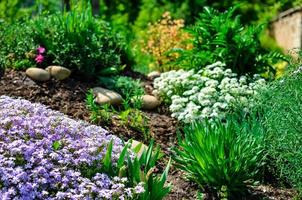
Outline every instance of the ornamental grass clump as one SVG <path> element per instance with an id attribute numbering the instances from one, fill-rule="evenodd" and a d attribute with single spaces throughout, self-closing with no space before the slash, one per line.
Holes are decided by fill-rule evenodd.
<path id="1" fill-rule="evenodd" d="M 108 157 L 105 155 L 110 143 L 111 161 L 113 166 L 117 165 L 120 154 L 124 146 L 119 138 L 108 134 L 105 130 L 100 127 L 92 125 L 82 121 L 75 121 L 58 112 L 50 110 L 39 104 L 33 104 L 26 100 L 14 99 L 2 95 L 0 98 L 0 190 L 1 198 L 6 199 L 120 199 L 134 199 L 144 191 L 143 182 L 129 187 L 127 178 L 111 177 L 102 171 L 106 162 L 101 161 Z"/>
<path id="2" fill-rule="evenodd" d="M 266 82 L 256 74 L 251 79 L 247 76 L 240 76 L 238 79 L 238 75 L 231 70 L 226 68 L 225 63 L 217 62 L 207 66 L 196 73 L 192 70 L 188 71 L 181 70 L 162 73 L 161 76 L 154 81 L 155 94 L 159 95 L 163 101 L 170 105 L 170 111 L 172 112 L 172 116 L 183 122 L 188 123 L 197 120 L 202 120 L 208 118 L 224 118 L 227 112 L 239 104 L 244 106 L 252 103 L 253 101 L 251 97 L 257 93 L 257 90 L 265 86 Z"/>
<path id="3" fill-rule="evenodd" d="M 232 117 L 228 117 L 225 123 L 219 120 L 198 122 L 187 126 L 184 130 L 184 138 L 179 138 L 179 147 L 174 147 L 174 159 L 177 166 L 185 172 L 188 178 L 196 183 L 203 189 L 211 189 L 228 199 L 242 199 L 238 197 L 248 191 L 246 185 L 256 180 L 259 174 L 260 170 L 264 163 L 265 152 L 264 151 L 264 139 L 265 133 L 260 121 L 255 118 L 251 118 L 241 121 L 243 118 Z"/>

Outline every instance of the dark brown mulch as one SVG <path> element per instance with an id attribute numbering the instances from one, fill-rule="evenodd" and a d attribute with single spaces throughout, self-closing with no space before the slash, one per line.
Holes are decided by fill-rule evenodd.
<path id="1" fill-rule="evenodd" d="M 97 83 L 90 81 L 85 81 L 74 78 L 70 78 L 64 81 L 51 80 L 45 83 L 37 83 L 26 77 L 25 73 L 21 71 L 7 70 L 3 76 L 0 75 L 0 95 L 5 95 L 13 97 L 20 97 L 35 102 L 41 103 L 48 106 L 52 109 L 60 111 L 71 117 L 71 118 L 89 121 L 89 112 L 86 107 L 85 100 L 87 91 L 91 88 L 97 86 Z M 177 121 L 170 117 L 165 107 L 161 107 L 154 111 L 143 112 L 149 120 L 148 126 L 150 131 L 150 135 L 154 138 L 156 143 L 160 145 L 162 149 L 166 154 L 170 154 L 170 148 L 174 145 L 176 141 Z M 172 166 L 168 179 L 173 186 L 172 191 L 166 199 L 167 200 L 186 199 L 196 199 L 197 186 L 183 179 L 183 175 L 180 171 L 176 170 Z M 250 187 L 251 196 L 244 199 L 270 199 L 285 200 L 292 199 L 294 194 L 293 190 L 284 189 L 284 190 L 269 186 L 259 186 L 255 187 Z M 144 139 L 143 134 L 124 125 L 115 117 L 110 125 L 99 124 L 113 134 L 117 135 L 126 140 L 132 138 L 139 140 Z M 152 92 L 152 82 L 142 75 L 134 72 L 127 72 L 125 75 L 141 79 L 144 83 L 147 94 Z M 213 199 L 207 194 L 204 199 Z"/>

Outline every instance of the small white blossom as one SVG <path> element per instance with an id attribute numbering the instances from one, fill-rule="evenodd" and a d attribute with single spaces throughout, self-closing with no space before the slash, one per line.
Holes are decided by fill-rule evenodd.
<path id="1" fill-rule="evenodd" d="M 154 93 L 161 97 L 162 100 L 170 104 L 170 111 L 172 112 L 171 116 L 176 118 L 181 121 L 188 123 L 194 120 L 202 120 L 206 118 L 222 118 L 229 109 L 236 104 L 246 105 L 251 104 L 252 98 L 249 98 L 256 94 L 259 89 L 266 85 L 265 80 L 260 78 L 260 75 L 256 74 L 251 80 L 246 76 L 242 76 L 238 78 L 237 74 L 233 73 L 231 69 L 225 69 L 225 64 L 220 62 L 216 62 L 200 70 L 196 73 L 192 70 L 188 71 L 180 70 L 176 71 L 174 70 L 164 73 L 159 77 L 154 80 Z"/>

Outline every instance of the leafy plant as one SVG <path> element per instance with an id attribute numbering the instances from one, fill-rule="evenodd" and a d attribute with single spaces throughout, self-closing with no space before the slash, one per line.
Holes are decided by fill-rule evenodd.
<path id="1" fill-rule="evenodd" d="M 143 134 L 143 137 L 145 141 L 149 140 L 150 138 L 148 122 L 149 121 L 147 117 L 139 110 L 137 109 L 129 108 L 124 110 L 119 113 L 119 116 L 122 121 L 122 124 L 126 125 L 139 132 Z"/>
<path id="2" fill-rule="evenodd" d="M 95 103 L 94 99 L 94 95 L 92 89 L 88 91 L 88 92 L 86 95 L 86 103 L 88 108 L 90 112 L 90 117 L 91 121 L 97 124 L 98 124 L 101 122 L 108 124 L 111 121 L 112 115 L 110 112 L 110 106 L 111 105 L 107 104 L 100 106 Z"/>
<path id="3" fill-rule="evenodd" d="M 236 10 L 236 7 L 228 10 L 222 13 L 212 8 L 206 7 L 193 27 L 189 31 L 193 38 L 193 46 L 192 50 L 183 51 L 179 51 L 182 55 L 179 60 L 179 61 L 184 67 L 198 70 L 209 64 L 219 61 L 224 63 L 235 72 L 239 75 L 269 72 L 269 76 L 274 76 L 274 69 L 272 65 L 274 62 L 282 60 L 287 60 L 287 58 L 281 54 L 276 52 L 269 52 L 260 46 L 259 35 L 262 30 L 262 26 L 250 26 L 244 27 L 240 21 L 240 16 L 234 14 Z"/>
<path id="4" fill-rule="evenodd" d="M 34 35 L 35 41 L 43 46 L 47 49 L 49 61 L 55 64 L 59 64 L 72 69 L 77 72 L 81 72 L 88 77 L 102 75 L 117 74 L 122 65 L 121 60 L 121 53 L 123 50 L 123 44 L 119 37 L 113 33 L 107 23 L 94 17 L 89 3 L 85 4 L 83 3 L 73 4 L 71 11 L 60 14 L 56 14 L 48 16 L 41 16 L 34 20 L 33 19 Z"/>
<path id="5" fill-rule="evenodd" d="M 245 192 L 246 181 L 256 178 L 258 172 L 263 163 L 263 158 L 264 154 L 263 147 L 264 132 L 257 120 L 251 121 L 240 122 L 235 118 L 227 118 L 225 123 L 215 120 L 211 121 L 197 122 L 183 129 L 185 134 L 184 138 L 179 138 L 179 148 L 174 148 L 174 159 L 178 167 L 186 172 L 188 178 L 196 183 L 203 188 L 209 186 L 213 188 L 218 192 L 226 193 L 230 197 Z"/>
<path id="6" fill-rule="evenodd" d="M 0 64 L 2 68 L 8 67 L 12 67 L 18 69 L 22 69 L 30 67 L 35 64 L 34 63 L 35 51 L 34 51 L 37 47 L 34 42 L 31 36 L 31 29 L 22 22 L 17 22 L 14 24 L 10 25 L 4 22 L 2 24 L 0 21 Z"/>
<path id="7" fill-rule="evenodd" d="M 135 80 L 130 77 L 122 76 L 115 76 L 111 77 L 99 77 L 99 82 L 107 88 L 110 89 L 114 90 L 123 96 L 123 103 L 125 110 L 129 109 L 132 104 L 132 107 L 137 109 L 141 108 L 142 104 L 142 100 L 141 99 L 142 95 L 144 95 L 144 90 L 139 80 Z"/>
<path id="8" fill-rule="evenodd" d="M 116 176 L 123 177 L 127 177 L 129 182 L 129 186 L 133 186 L 137 185 L 142 182 L 144 183 L 144 193 L 140 195 L 138 199 L 143 200 L 160 200 L 164 198 L 170 191 L 170 186 L 165 186 L 166 181 L 170 165 L 170 160 L 168 163 L 164 171 L 161 176 L 158 176 L 154 173 L 156 168 L 156 164 L 161 155 L 159 147 L 154 148 L 154 143 L 152 140 L 148 148 L 144 150 L 140 157 L 134 156 L 127 150 L 131 144 L 131 140 L 130 142 L 126 144 L 118 158 L 117 165 L 113 165 L 112 160 L 112 150 L 113 144 L 112 142 L 107 146 L 106 155 L 102 161 L 102 171 L 104 171 L 113 177 Z M 138 153 L 143 146 L 139 145 L 134 148 L 134 152 Z"/>

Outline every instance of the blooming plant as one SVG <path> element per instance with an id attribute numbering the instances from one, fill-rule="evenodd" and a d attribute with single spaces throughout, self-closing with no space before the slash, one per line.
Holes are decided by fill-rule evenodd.
<path id="1" fill-rule="evenodd" d="M 41 64 L 44 60 L 45 59 L 44 55 L 45 51 L 46 51 L 44 47 L 40 46 L 37 48 L 37 54 L 35 58 L 35 60 L 37 64 Z"/>
<path id="2" fill-rule="evenodd" d="M 162 16 L 162 19 L 158 22 L 154 24 L 150 24 L 148 28 L 148 38 L 144 48 L 143 49 L 144 52 L 153 56 L 155 60 L 156 69 L 160 71 L 167 71 L 171 69 L 176 67 L 171 65 L 171 61 L 175 61 L 179 54 L 175 52 L 168 53 L 174 49 L 190 49 L 191 45 L 186 42 L 190 37 L 189 34 L 183 31 L 184 24 L 184 20 L 180 19 L 174 20 L 171 17 L 169 12 L 165 12 Z"/>
<path id="3" fill-rule="evenodd" d="M 252 103 L 250 97 L 254 95 L 257 91 L 257 89 L 265 85 L 265 80 L 260 78 L 260 76 L 256 74 L 251 80 L 246 76 L 241 76 L 238 79 L 236 73 L 232 73 L 232 69 L 226 69 L 224 64 L 220 62 L 215 63 L 207 66 L 196 73 L 193 70 L 189 71 L 180 70 L 176 71 L 175 70 L 161 74 L 159 78 L 155 79 L 154 84 L 155 89 L 154 93 L 160 96 L 166 103 L 171 104 L 170 108 L 173 117 L 175 117 L 179 120 L 188 123 L 197 120 L 201 120 L 207 118 L 223 118 L 226 111 L 234 105 L 239 103 L 245 105 Z"/>
<path id="4" fill-rule="evenodd" d="M 100 127 L 92 125 L 82 121 L 75 121 L 68 118 L 59 112 L 53 111 L 39 104 L 33 104 L 26 100 L 14 99 L 2 95 L 0 98 L 0 193 L 2 199 L 111 199 L 136 199 L 139 194 L 144 192 L 143 182 L 129 187 L 127 178 L 115 178 L 108 175 L 99 170 L 107 166 L 108 160 L 108 144 L 111 144 L 110 150 L 111 154 L 110 158 L 112 165 L 117 165 L 123 146 L 122 141 L 118 138 L 108 134 L 105 130 Z"/>

